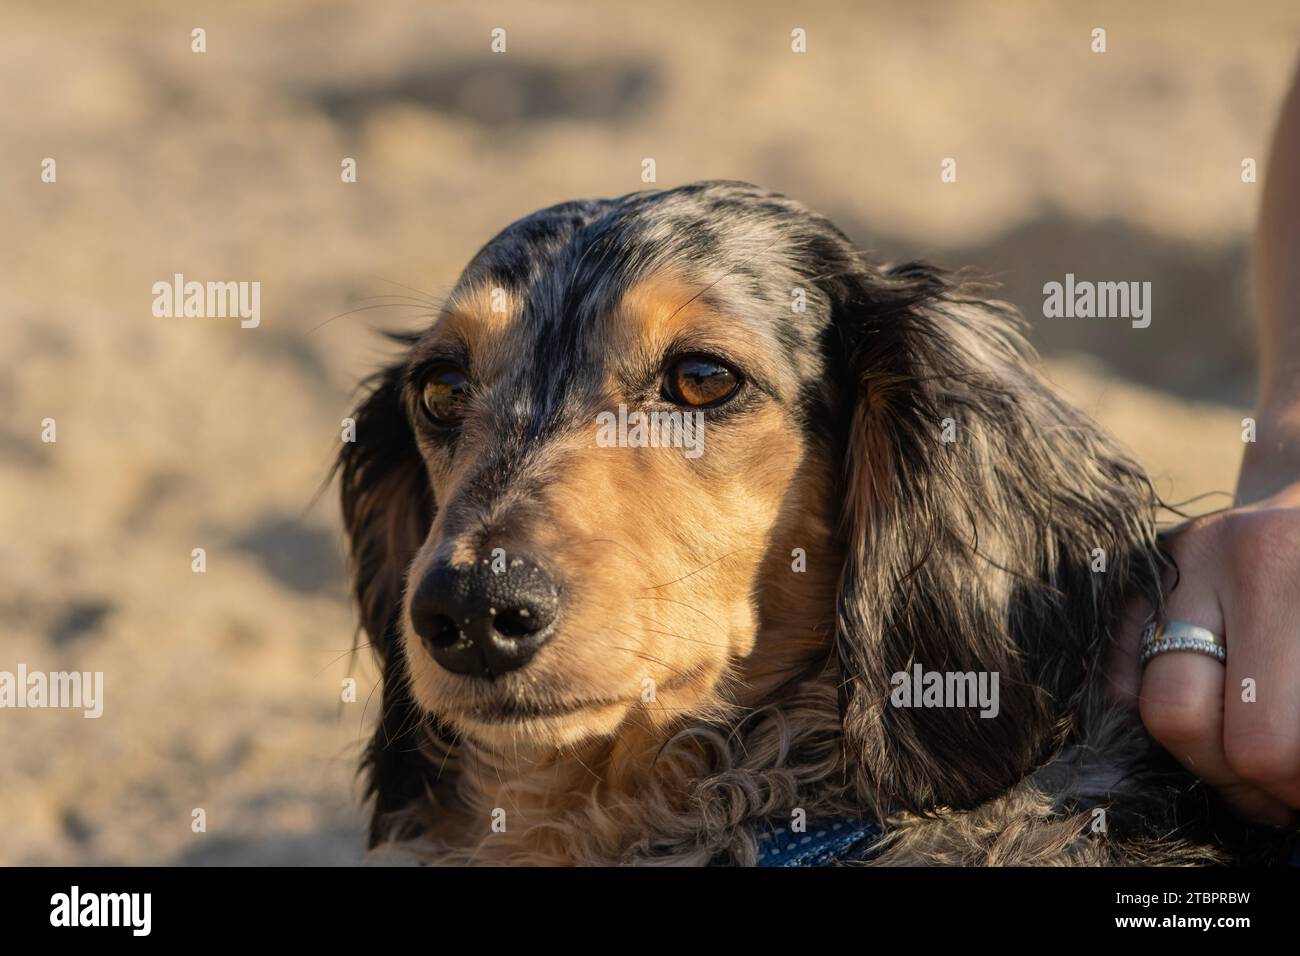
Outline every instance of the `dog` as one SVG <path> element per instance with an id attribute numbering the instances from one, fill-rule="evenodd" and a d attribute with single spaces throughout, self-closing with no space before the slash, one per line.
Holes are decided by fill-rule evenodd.
<path id="1" fill-rule="evenodd" d="M 758 864 L 827 833 L 850 834 L 851 852 L 822 851 L 815 862 L 890 865 L 1196 864 L 1250 861 L 1278 852 L 1148 739 L 1134 710 L 1110 702 L 1101 666 L 1128 598 L 1144 599 L 1158 619 L 1171 566 L 1157 536 L 1158 499 L 1143 470 L 1086 416 L 1058 398 L 1037 374 L 1016 313 L 969 282 L 923 263 L 873 265 L 828 219 L 781 195 L 744 183 L 720 181 L 553 206 L 514 222 L 475 254 L 429 328 L 399 336 L 401 359 L 370 379 L 337 463 L 359 620 L 383 674 L 378 722 L 364 758 L 372 848 L 396 848 L 430 864 Z M 949 693 L 980 687 L 979 704 Z"/>

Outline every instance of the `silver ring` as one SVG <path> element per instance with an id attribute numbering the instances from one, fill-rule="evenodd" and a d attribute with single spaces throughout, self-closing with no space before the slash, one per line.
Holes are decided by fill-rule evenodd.
<path id="1" fill-rule="evenodd" d="M 1226 648 L 1221 637 L 1208 629 L 1180 621 L 1169 621 L 1159 628 L 1153 623 L 1149 624 L 1143 633 L 1139 646 L 1139 663 L 1144 665 L 1159 654 L 1178 651 L 1198 653 L 1213 657 L 1222 663 L 1226 663 Z"/>

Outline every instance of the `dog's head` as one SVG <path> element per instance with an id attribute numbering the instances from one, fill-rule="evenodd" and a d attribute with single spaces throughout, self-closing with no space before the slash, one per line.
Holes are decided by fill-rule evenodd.
<path id="1" fill-rule="evenodd" d="M 402 732 L 426 721 L 496 750 L 557 751 L 635 728 L 653 735 L 690 718 L 712 718 L 774 698 L 789 681 L 826 671 L 841 683 L 846 763 L 862 791 L 895 806 L 971 805 L 1016 781 L 1063 733 L 1101 639 L 1114 624 L 1124 592 L 1136 589 L 1159 602 L 1151 488 L 1138 468 L 1034 376 L 1010 314 L 926 266 L 873 267 L 828 220 L 785 198 L 739 183 L 706 183 L 612 200 L 561 204 L 526 217 L 499 234 L 470 262 L 433 325 L 409 339 L 404 359 L 377 377 L 342 455 L 343 502 L 364 626 L 385 664 L 385 715 L 372 752 L 380 813 L 424 792 L 433 768 L 400 757 L 415 747 Z M 892 706 L 895 674 L 913 669 L 999 675 L 997 716 L 972 708 Z"/>

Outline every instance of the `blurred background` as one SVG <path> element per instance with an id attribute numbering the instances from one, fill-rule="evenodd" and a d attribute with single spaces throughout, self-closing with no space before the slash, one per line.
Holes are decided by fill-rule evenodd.
<path id="1" fill-rule="evenodd" d="M 640 190 L 643 158 L 655 159 L 659 187 L 708 178 L 741 178 L 783 191 L 822 210 L 879 257 L 923 257 L 990 275 L 1029 318 L 1049 376 L 1136 452 L 1170 501 L 1232 488 L 1254 384 L 1246 254 L 1261 186 L 1241 182 L 1242 159 L 1257 159 L 1262 179 L 1272 125 L 1300 46 L 1300 6 L 1293 2 L 1221 3 L 726 3 L 278 2 L 30 3 L 0 2 L 0 236 L 0 669 L 104 671 L 105 716 L 89 721 L 74 711 L 0 710 L 0 863 L 351 863 L 362 855 L 355 759 L 375 710 L 368 656 L 350 657 L 354 629 L 333 488 L 317 498 L 359 378 L 392 354 L 376 331 L 420 324 L 478 246 L 514 218 L 557 201 Z M 1043 319 L 1041 286 L 1070 272 L 1081 279 L 1152 282 L 1153 324 L 1141 330 L 1120 319 Z M 261 327 L 242 330 L 235 319 L 155 319 L 151 286 L 180 272 L 188 279 L 261 282 Z M 958 181 L 940 182 L 940 161 L 957 159 Z M 207 573 L 191 573 L 194 547 L 207 549 Z M 57 443 L 40 441 L 42 419 L 56 419 Z M 356 703 L 339 700 L 347 676 L 360 684 Z M 491 30 L 506 30 L 506 53 L 490 52 Z M 44 158 L 57 160 L 57 183 L 40 181 Z M 341 161 L 356 159 L 357 183 L 341 182 Z M 806 30 L 807 53 L 791 52 L 792 29 Z M 1095 27 L 1106 29 L 1106 53 L 1090 52 Z M 206 30 L 206 53 L 191 52 L 192 29 Z M 191 831 L 192 809 L 206 810 L 207 832 Z"/>

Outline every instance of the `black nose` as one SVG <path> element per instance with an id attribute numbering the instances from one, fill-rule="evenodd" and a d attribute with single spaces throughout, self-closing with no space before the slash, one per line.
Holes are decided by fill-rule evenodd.
<path id="1" fill-rule="evenodd" d="M 559 589 L 554 579 L 541 567 L 526 558 L 512 556 L 494 564 L 484 560 L 463 568 L 441 563 L 427 572 L 412 596 L 410 611 L 412 623 L 428 651 L 440 665 L 452 673 L 492 677 L 524 666 L 551 635 L 559 604 Z"/>

